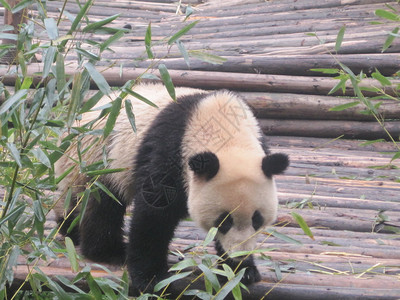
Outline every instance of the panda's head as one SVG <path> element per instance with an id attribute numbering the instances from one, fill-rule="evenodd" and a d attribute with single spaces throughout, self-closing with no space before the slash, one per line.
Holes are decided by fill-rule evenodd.
<path id="1" fill-rule="evenodd" d="M 219 246 L 229 253 L 245 250 L 254 250 L 256 243 L 255 235 L 258 231 L 276 220 L 278 203 L 275 183 L 272 175 L 280 174 L 288 167 L 289 161 L 286 155 L 281 153 L 266 155 L 257 153 L 249 153 L 240 147 L 216 153 L 208 152 L 199 153 L 191 157 L 188 162 L 189 167 L 188 192 L 188 205 L 190 216 L 202 227 L 207 231 L 212 227 L 218 227 L 217 239 Z"/>

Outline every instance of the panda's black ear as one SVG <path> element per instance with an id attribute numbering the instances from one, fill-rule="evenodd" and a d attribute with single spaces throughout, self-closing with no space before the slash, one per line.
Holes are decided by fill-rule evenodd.
<path id="1" fill-rule="evenodd" d="M 287 155 L 282 153 L 274 153 L 276 154 L 267 155 L 267 156 L 263 158 L 262 165 L 262 169 L 264 173 L 267 177 L 271 177 L 274 175 L 280 174 L 284 172 L 287 168 L 289 165 L 289 159 Z"/>
<path id="2" fill-rule="evenodd" d="M 219 168 L 219 161 L 217 157 L 214 153 L 210 152 L 204 152 L 195 155 L 190 158 L 188 163 L 191 170 L 199 177 L 208 180 L 212 179 L 218 172 Z"/>

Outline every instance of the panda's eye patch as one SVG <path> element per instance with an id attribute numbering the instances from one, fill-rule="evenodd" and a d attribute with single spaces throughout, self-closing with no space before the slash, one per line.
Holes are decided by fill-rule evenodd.
<path id="1" fill-rule="evenodd" d="M 233 219 L 229 212 L 224 212 L 217 218 L 214 224 L 214 226 L 218 228 L 219 232 L 223 233 L 221 234 L 226 234 L 231 228 L 233 225 Z"/>
<path id="2" fill-rule="evenodd" d="M 260 212 L 257 210 L 256 210 L 253 215 L 252 218 L 252 223 L 253 227 L 256 231 L 261 228 L 264 223 L 264 219 Z"/>

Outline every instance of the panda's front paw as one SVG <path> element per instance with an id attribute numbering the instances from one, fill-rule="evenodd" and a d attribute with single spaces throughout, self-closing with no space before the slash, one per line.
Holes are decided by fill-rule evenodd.
<path id="1" fill-rule="evenodd" d="M 130 291 L 134 296 L 138 296 L 142 294 L 148 294 L 155 295 L 154 289 L 155 285 L 164 279 L 168 277 L 168 273 L 163 273 L 162 275 L 154 276 L 151 277 L 143 275 L 144 276 L 132 275 L 132 273 L 130 277 L 131 279 L 131 291 Z"/>
<path id="2" fill-rule="evenodd" d="M 249 266 L 247 267 L 244 275 L 241 280 L 242 283 L 246 285 L 252 284 L 253 283 L 258 282 L 261 280 L 261 276 L 256 266 L 252 265 L 254 266 Z"/>

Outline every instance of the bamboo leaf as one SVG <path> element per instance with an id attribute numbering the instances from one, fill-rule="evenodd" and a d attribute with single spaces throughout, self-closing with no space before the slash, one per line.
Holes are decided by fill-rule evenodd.
<path id="1" fill-rule="evenodd" d="M 388 20 L 394 21 L 398 21 L 400 20 L 400 16 L 392 12 L 381 9 L 377 9 L 375 12 L 375 15 L 380 16 L 378 17 L 384 18 Z"/>
<path id="2" fill-rule="evenodd" d="M 32 149 L 30 152 L 35 156 L 37 160 L 48 168 L 51 168 L 51 163 L 48 157 L 44 151 L 39 147 Z"/>
<path id="3" fill-rule="evenodd" d="M 124 36 L 124 32 L 123 30 L 119 30 L 109 38 L 101 44 L 100 45 L 100 52 L 102 52 L 107 49 L 110 45 L 117 41 Z"/>
<path id="4" fill-rule="evenodd" d="M 158 80 L 160 80 L 160 78 L 155 75 L 151 73 L 146 73 L 144 74 L 143 74 L 139 77 L 142 79 Z"/>
<path id="5" fill-rule="evenodd" d="M 11 9 L 11 11 L 14 15 L 17 11 L 18 12 L 23 9 L 26 8 L 31 5 L 36 1 L 33 0 L 24 0 L 20 2 Z"/>
<path id="6" fill-rule="evenodd" d="M 396 153 L 395 153 L 391 159 L 391 163 L 392 162 L 395 160 L 399 159 L 400 157 L 400 151 Z"/>
<path id="7" fill-rule="evenodd" d="M 193 14 L 194 10 L 191 6 L 192 5 L 187 5 L 186 8 L 185 13 L 185 17 L 184 21 L 185 21 Z"/>
<path id="8" fill-rule="evenodd" d="M 118 97 L 112 102 L 111 112 L 110 110 L 110 112 L 107 119 L 106 126 L 105 124 L 103 135 L 105 139 L 112 131 L 116 122 L 116 120 L 121 110 L 122 98 Z"/>
<path id="9" fill-rule="evenodd" d="M 70 228 L 67 230 L 72 230 L 73 227 L 72 226 L 76 224 L 75 221 L 79 221 L 80 226 L 84 217 L 91 192 L 91 190 L 87 188 L 86 188 L 82 195 L 80 199 L 81 203 L 81 210 L 79 216 L 72 222 Z"/>
<path id="10" fill-rule="evenodd" d="M 176 101 L 175 87 L 174 86 L 172 80 L 168 71 L 165 65 L 164 64 L 160 64 L 158 67 L 162 80 L 164 83 L 169 94 L 174 101 Z"/>
<path id="11" fill-rule="evenodd" d="M 313 68 L 315 69 L 310 69 L 310 71 L 319 72 L 323 73 L 324 74 L 339 74 L 340 72 L 340 70 L 339 69 L 327 68 Z"/>
<path id="12" fill-rule="evenodd" d="M 6 33 L 0 33 L 0 39 L 15 40 L 15 41 L 18 40 L 18 34 Z"/>
<path id="13" fill-rule="evenodd" d="M 277 232 L 276 230 L 266 229 L 266 232 L 280 239 L 289 243 L 295 244 L 298 245 L 302 245 L 302 243 L 301 242 L 290 237 L 284 234 Z"/>
<path id="14" fill-rule="evenodd" d="M 58 39 L 59 35 L 56 21 L 52 18 L 46 18 L 45 20 L 44 18 L 44 23 L 46 31 L 50 39 L 50 40 L 54 40 Z"/>
<path id="15" fill-rule="evenodd" d="M 103 184 L 99 181 L 95 181 L 94 184 L 96 186 L 99 188 L 111 198 L 115 201 L 120 205 L 122 205 L 121 203 L 109 189 Z"/>
<path id="16" fill-rule="evenodd" d="M 10 211 L 5 215 L 7 216 L 2 216 L 4 217 L 0 219 L 0 226 L 1 226 L 6 222 L 10 220 L 17 219 L 18 219 L 23 212 L 24 212 L 26 206 L 27 205 L 23 204 Z"/>
<path id="17" fill-rule="evenodd" d="M 88 111 L 94 107 L 104 95 L 101 91 L 98 91 L 98 92 L 86 101 L 83 105 L 79 113 L 82 114 Z"/>
<path id="18" fill-rule="evenodd" d="M 76 30 L 80 23 L 82 19 L 87 13 L 89 9 L 93 3 L 93 0 L 88 0 L 82 7 L 78 14 L 73 20 L 72 24 L 68 32 L 67 31 L 67 35 L 71 35 Z M 66 44 L 68 40 L 64 40 L 60 45 L 61 47 L 65 47 Z M 63 12 L 68 16 L 71 17 L 71 15 L 66 11 Z"/>
<path id="19" fill-rule="evenodd" d="M 35 200 L 34 202 L 33 200 L 33 208 L 36 219 L 40 222 L 44 222 L 46 220 L 45 217 L 43 210 L 43 208 L 41 202 L 39 200 Z"/>
<path id="20" fill-rule="evenodd" d="M 207 53 L 203 51 L 195 50 L 191 50 L 187 53 L 189 53 L 189 56 L 194 57 L 203 61 L 213 64 L 222 64 L 227 61 L 227 59 L 219 56 Z"/>
<path id="21" fill-rule="evenodd" d="M 74 272 L 78 272 L 79 270 L 79 264 L 77 258 L 77 253 L 73 242 L 70 237 L 65 237 L 65 243 L 69 261 L 70 261 L 72 271 Z"/>
<path id="22" fill-rule="evenodd" d="M 179 39 L 176 43 L 180 52 L 182 55 L 188 67 L 190 68 L 190 62 L 189 55 L 183 43 L 182 43 Z"/>
<path id="23" fill-rule="evenodd" d="M 84 49 L 80 48 L 76 48 L 75 51 L 79 54 L 89 59 L 89 60 L 98 61 L 100 60 L 100 56 Z"/>
<path id="24" fill-rule="evenodd" d="M 229 257 L 233 258 L 238 257 L 248 256 L 249 255 L 261 253 L 275 251 L 273 250 L 277 250 L 277 248 L 268 248 L 264 249 L 258 249 L 247 251 L 237 251 L 233 253 L 229 254 Z"/>
<path id="25" fill-rule="evenodd" d="M 57 89 L 59 96 L 59 100 L 63 99 L 64 91 L 65 93 L 66 83 L 65 69 L 64 56 L 60 53 L 57 54 L 56 63 L 56 81 Z"/>
<path id="26" fill-rule="evenodd" d="M 298 214 L 294 212 L 290 213 L 302 229 L 306 235 L 310 237 L 313 241 L 314 239 L 314 237 L 310 229 L 307 224 L 303 218 L 303 217 Z"/>
<path id="27" fill-rule="evenodd" d="M 361 143 L 360 142 L 360 146 L 365 146 L 376 143 L 385 142 L 385 140 L 383 139 L 375 139 L 377 140 L 372 140 Z"/>
<path id="28" fill-rule="evenodd" d="M 9 150 L 11 155 L 14 159 L 16 163 L 17 163 L 19 167 L 22 167 L 22 164 L 20 154 L 17 148 L 14 143 L 6 143 L 7 147 Z"/>
<path id="29" fill-rule="evenodd" d="M 138 131 L 137 130 L 135 121 L 135 117 L 133 112 L 132 105 L 131 101 L 128 99 L 126 100 L 125 101 L 125 108 L 128 119 L 134 132 Z"/>
<path id="30" fill-rule="evenodd" d="M 188 271 L 190 272 L 184 272 L 176 274 L 167 278 L 168 279 L 163 280 L 157 284 L 156 285 L 154 288 L 154 292 L 158 292 L 159 291 L 163 288 L 167 286 L 173 282 L 181 279 L 186 277 L 192 273 L 192 272 Z"/>
<path id="31" fill-rule="evenodd" d="M 31 86 L 33 82 L 33 77 L 32 77 L 26 76 L 28 77 L 25 77 L 22 84 L 21 85 L 21 89 L 29 89 Z"/>
<path id="32" fill-rule="evenodd" d="M 211 271 L 210 268 L 203 264 L 200 264 L 198 267 L 203 273 L 205 277 L 211 284 L 212 288 L 216 291 L 220 290 L 221 287 L 216 274 Z"/>
<path id="33" fill-rule="evenodd" d="M 11 8 L 6 0 L 0 0 L 0 2 L 3 6 L 4 8 L 10 11 L 11 11 Z M 10 29 L 13 30 L 13 27 Z"/>
<path id="34" fill-rule="evenodd" d="M 47 77 L 50 71 L 52 65 L 55 59 L 55 56 L 57 51 L 56 47 L 52 46 L 50 46 L 47 50 L 44 59 L 43 74 L 42 72 L 43 79 Z"/>
<path id="35" fill-rule="evenodd" d="M 354 107 L 360 104 L 358 101 L 354 101 L 356 102 L 352 102 L 341 105 L 339 105 L 329 109 L 329 111 L 342 111 L 348 109 L 352 107 Z"/>
<path id="36" fill-rule="evenodd" d="M 111 16 L 103 20 L 96 22 L 90 24 L 85 27 L 82 31 L 85 32 L 92 32 L 104 26 L 105 25 L 110 23 L 116 19 L 120 16 L 120 14 L 116 14 L 116 15 Z"/>
<path id="37" fill-rule="evenodd" d="M 177 263 L 170 268 L 169 271 L 180 271 L 187 268 L 197 266 L 197 262 L 192 258 L 188 259 L 186 259 Z"/>
<path id="38" fill-rule="evenodd" d="M 154 57 L 154 56 L 151 49 L 151 43 L 152 37 L 151 26 L 151 22 L 150 22 L 147 28 L 145 38 L 145 46 L 148 58 L 151 59 L 155 58 Z"/>
<path id="39" fill-rule="evenodd" d="M 86 63 L 84 66 L 88 72 L 90 76 L 96 84 L 100 91 L 102 91 L 104 95 L 109 95 L 109 94 L 111 91 L 111 89 L 107 82 L 101 73 L 97 71 L 93 64 L 89 63 Z"/>
<path id="40" fill-rule="evenodd" d="M 218 231 L 218 228 L 214 227 L 212 227 L 208 232 L 208 233 L 203 243 L 203 245 L 204 247 L 210 244 L 214 239 Z"/>
<path id="41" fill-rule="evenodd" d="M 217 294 L 214 299 L 215 300 L 224 300 L 233 289 L 240 284 L 240 281 L 244 275 L 246 269 L 241 269 L 233 279 L 227 282 Z"/>
<path id="42" fill-rule="evenodd" d="M 399 27 L 397 27 L 393 29 L 387 38 L 383 46 L 382 51 L 383 52 L 387 50 L 392 44 L 396 37 L 399 31 Z"/>
<path id="43" fill-rule="evenodd" d="M 69 174 L 70 174 L 75 167 L 74 165 L 70 167 L 57 178 L 56 179 L 56 184 L 57 184 L 62 180 Z"/>
<path id="44" fill-rule="evenodd" d="M 339 51 L 343 40 L 346 27 L 344 26 L 342 26 L 341 29 L 340 29 L 336 39 L 335 50 L 337 52 Z"/>
<path id="45" fill-rule="evenodd" d="M 336 92 L 337 90 L 342 89 L 343 94 L 345 93 L 346 87 L 346 83 L 348 79 L 348 77 L 346 76 L 341 78 L 340 78 L 339 82 L 328 92 L 328 94 L 332 94 Z"/>
<path id="46" fill-rule="evenodd" d="M 135 97 L 136 98 L 153 107 L 158 108 L 158 106 L 154 103 L 148 99 L 141 95 L 137 93 L 130 89 L 124 89 L 124 93 L 125 92 L 130 95 Z"/>
<path id="47" fill-rule="evenodd" d="M 185 34 L 199 22 L 200 21 L 196 21 L 186 26 L 175 34 L 168 40 L 168 44 L 171 45 L 177 40 Z"/>
<path id="48" fill-rule="evenodd" d="M 377 70 L 370 75 L 375 79 L 379 81 L 382 86 L 391 86 L 392 84 L 390 80 L 389 80 L 384 76 Z"/>
<path id="49" fill-rule="evenodd" d="M 26 99 L 25 98 L 28 92 L 29 91 L 25 89 L 23 90 L 20 89 L 12 96 L 7 99 L 0 107 L 0 114 L 2 114 L 8 111 L 8 109 L 18 102 L 22 99 Z"/>

